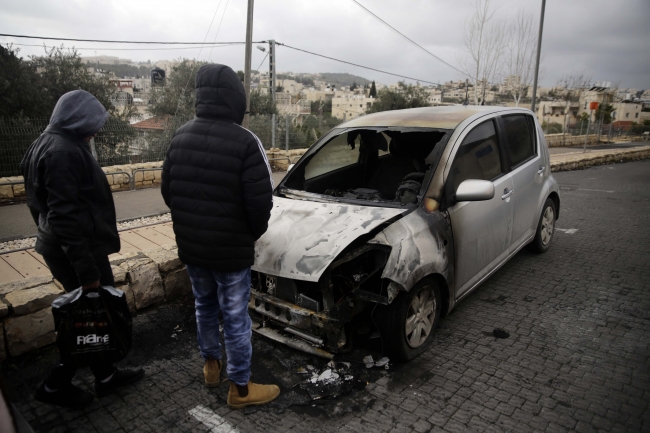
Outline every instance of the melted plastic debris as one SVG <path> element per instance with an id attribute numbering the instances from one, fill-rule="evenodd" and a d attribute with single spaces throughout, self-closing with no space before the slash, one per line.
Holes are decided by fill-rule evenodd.
<path id="1" fill-rule="evenodd" d="M 300 384 L 300 388 L 307 391 L 312 401 L 327 398 L 333 398 L 347 394 L 356 389 L 363 389 L 367 383 L 359 379 L 358 376 L 352 368 L 350 363 L 346 362 L 338 362 L 330 361 L 321 371 L 313 369 L 307 373 L 311 376 Z"/>
<path id="2" fill-rule="evenodd" d="M 389 364 L 389 358 L 387 357 L 382 357 L 382 358 L 378 360 L 375 364 L 376 367 L 387 367 Z"/>
<path id="3" fill-rule="evenodd" d="M 372 356 L 368 355 L 363 358 L 363 362 L 365 363 L 366 368 L 371 369 L 369 368 L 376 367 L 383 367 L 388 370 L 390 367 L 389 361 L 390 361 L 388 357 L 383 357 L 377 361 L 375 362 Z"/>

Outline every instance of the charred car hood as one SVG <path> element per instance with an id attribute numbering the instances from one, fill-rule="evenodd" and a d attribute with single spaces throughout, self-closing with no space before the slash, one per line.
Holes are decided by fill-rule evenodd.
<path id="1" fill-rule="evenodd" d="M 358 237 L 368 233 L 381 224 L 408 211 L 401 209 L 361 206 L 338 203 L 320 203 L 275 197 L 267 232 L 255 243 L 255 262 L 252 269 L 266 274 L 293 279 L 316 282 L 334 259 Z"/>

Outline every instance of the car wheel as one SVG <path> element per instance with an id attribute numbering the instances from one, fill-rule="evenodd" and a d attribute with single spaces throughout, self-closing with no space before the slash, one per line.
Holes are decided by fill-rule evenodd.
<path id="1" fill-rule="evenodd" d="M 548 198 L 545 203 L 539 220 L 535 237 L 532 242 L 528 246 L 529 250 L 536 253 L 545 253 L 549 248 L 554 234 L 556 210 L 554 201 L 550 198 Z"/>
<path id="2" fill-rule="evenodd" d="M 425 351 L 432 341 L 440 319 L 441 311 L 441 297 L 437 284 L 432 279 L 423 279 L 408 292 L 402 292 L 385 310 L 388 317 L 379 322 L 385 324 L 382 334 L 387 351 L 390 358 L 397 361 L 407 361 L 416 357 Z"/>

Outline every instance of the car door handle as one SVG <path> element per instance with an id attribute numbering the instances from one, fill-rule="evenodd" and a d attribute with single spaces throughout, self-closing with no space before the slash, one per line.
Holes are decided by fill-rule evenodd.
<path id="1" fill-rule="evenodd" d="M 546 167 L 544 166 L 539 166 L 539 169 L 537 173 L 541 176 L 541 174 L 542 176 Z"/>
<path id="2" fill-rule="evenodd" d="M 506 200 L 514 193 L 514 189 L 510 189 L 506 188 L 504 189 L 504 193 L 502 196 L 502 200 Z"/>

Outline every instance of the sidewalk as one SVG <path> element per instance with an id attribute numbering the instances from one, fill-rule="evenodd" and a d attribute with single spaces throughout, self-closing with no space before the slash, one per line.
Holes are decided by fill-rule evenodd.
<path id="1" fill-rule="evenodd" d="M 127 230 L 120 232 L 121 248 L 120 253 L 109 256 L 110 260 L 114 261 L 135 253 L 161 248 L 171 249 L 175 247 L 175 239 L 171 223 L 167 222 L 159 224 Z M 42 257 L 32 249 L 27 250 L 10 252 L 0 255 L 0 285 L 24 279 L 51 275 Z"/>

